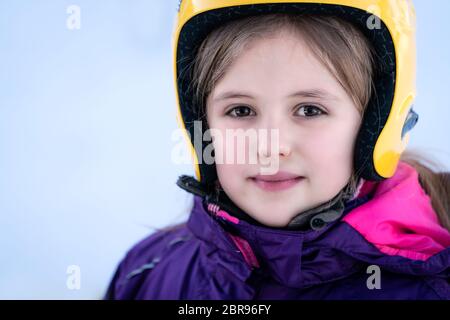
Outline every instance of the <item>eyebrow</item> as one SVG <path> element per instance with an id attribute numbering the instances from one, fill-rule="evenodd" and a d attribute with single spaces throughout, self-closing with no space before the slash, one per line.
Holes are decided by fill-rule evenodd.
<path id="1" fill-rule="evenodd" d="M 308 90 L 301 90 L 294 93 L 288 96 L 289 98 L 296 97 L 315 98 L 319 98 L 329 100 L 338 100 L 338 98 L 330 93 L 319 89 L 310 89 Z M 212 100 L 215 101 L 219 101 L 234 98 L 253 98 L 253 96 L 247 93 L 234 91 L 229 91 L 220 94 Z"/>

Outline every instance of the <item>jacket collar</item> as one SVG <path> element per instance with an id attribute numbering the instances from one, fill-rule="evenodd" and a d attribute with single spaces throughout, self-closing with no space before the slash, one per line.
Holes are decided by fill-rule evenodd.
<path id="1" fill-rule="evenodd" d="M 257 226 L 237 219 L 219 208 L 209 207 L 207 202 L 199 196 L 194 196 L 194 206 L 188 221 L 188 227 L 196 236 L 208 244 L 210 249 L 209 253 L 218 250 L 221 255 L 226 255 L 226 259 L 221 262 L 226 268 L 244 281 L 251 275 L 253 270 L 269 274 L 282 284 L 289 287 L 298 288 L 332 280 L 357 271 L 360 267 L 358 261 L 331 247 L 321 249 L 320 239 L 325 233 L 329 233 L 340 221 L 333 221 L 320 230 L 293 231 Z M 368 200 L 368 195 L 352 200 L 346 207 L 344 214 L 356 206 Z M 247 254 L 254 254 L 258 262 L 258 266 L 245 264 Z M 235 239 L 244 240 L 242 247 L 237 247 Z M 245 251 L 246 244 L 251 252 Z"/>

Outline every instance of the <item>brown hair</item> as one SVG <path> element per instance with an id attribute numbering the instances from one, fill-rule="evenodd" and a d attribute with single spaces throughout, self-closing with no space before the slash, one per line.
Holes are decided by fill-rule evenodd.
<path id="1" fill-rule="evenodd" d="M 312 52 L 339 82 L 356 105 L 362 117 L 372 94 L 376 94 L 373 83 L 374 76 L 377 71 L 375 62 L 378 58 L 371 44 L 358 28 L 338 17 L 313 15 L 277 14 L 253 16 L 235 20 L 221 26 L 210 33 L 200 46 L 196 57 L 192 64 L 193 105 L 207 127 L 206 118 L 206 104 L 207 98 L 215 86 L 242 51 L 256 39 L 276 34 L 282 30 L 287 30 L 299 35 L 304 39 Z M 434 171 L 424 163 L 431 162 L 416 153 L 405 152 L 401 159 L 416 168 L 420 176 L 420 181 L 425 191 L 431 196 L 432 204 L 442 225 L 450 230 L 450 201 L 449 197 L 450 179 Z M 356 190 L 359 179 L 358 173 L 354 171 L 344 191 L 345 196 L 353 195 Z"/>
<path id="2" fill-rule="evenodd" d="M 419 151 L 408 150 L 401 155 L 401 160 L 409 164 L 415 168 L 419 175 L 419 181 L 426 193 L 430 196 L 431 200 L 432 206 L 436 212 L 442 226 L 449 230 L 450 230 L 450 172 L 442 172 L 444 166 L 439 161 L 431 159 L 431 156 L 425 156 Z"/>

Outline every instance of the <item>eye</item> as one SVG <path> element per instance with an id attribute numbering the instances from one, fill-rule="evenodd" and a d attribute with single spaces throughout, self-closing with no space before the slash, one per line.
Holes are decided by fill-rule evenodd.
<path id="1" fill-rule="evenodd" d="M 322 109 L 313 105 L 303 105 L 296 110 L 301 112 L 297 112 L 303 117 L 315 117 L 319 115 L 326 114 Z M 299 111 L 302 110 L 304 111 Z"/>
<path id="2" fill-rule="evenodd" d="M 250 115 L 249 113 L 253 111 L 248 107 L 246 106 L 237 106 L 228 111 L 226 114 L 232 117 L 239 118 L 246 117 Z"/>

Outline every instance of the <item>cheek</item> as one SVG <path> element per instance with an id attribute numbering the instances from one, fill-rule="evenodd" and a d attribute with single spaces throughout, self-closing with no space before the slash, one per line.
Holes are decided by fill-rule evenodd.
<path id="1" fill-rule="evenodd" d="M 232 169 L 228 166 L 223 164 L 216 164 L 216 168 L 219 180 L 221 183 L 222 184 L 226 184 L 227 180 L 227 177 L 231 175 L 229 174 L 232 174 L 232 170 L 229 169 Z"/>
<path id="2" fill-rule="evenodd" d="M 342 172 L 345 176 L 351 172 L 353 161 L 353 153 L 356 134 L 354 129 L 347 127 L 343 130 L 342 127 L 335 126 L 337 127 L 330 127 L 326 130 L 319 130 L 309 133 L 301 142 L 301 153 L 307 158 L 311 165 L 311 168 L 316 168 L 316 174 L 324 175 L 325 176 L 330 175 L 334 176 Z"/>
<path id="3" fill-rule="evenodd" d="M 225 128 L 216 128 L 216 133 L 213 144 L 217 171 L 220 179 L 224 181 L 230 180 L 232 182 L 233 178 L 241 177 L 245 172 L 245 164 L 247 160 L 246 156 L 248 147 L 246 140 L 243 145 L 238 139 L 228 132 L 229 136 L 226 135 L 227 132 Z"/>
<path id="4" fill-rule="evenodd" d="M 242 166 L 248 164 L 250 160 L 256 158 L 256 145 L 255 138 L 248 135 L 246 135 L 246 130 L 230 128 L 216 128 L 216 132 L 213 140 L 214 152 L 217 163 L 228 165 Z M 231 170 L 231 168 L 227 168 L 227 170 Z"/>
<path id="5" fill-rule="evenodd" d="M 218 178 L 222 187 L 228 195 L 233 195 L 244 191 L 242 182 L 245 177 L 245 172 L 243 171 L 241 166 L 228 164 L 216 164 L 216 167 Z"/>

